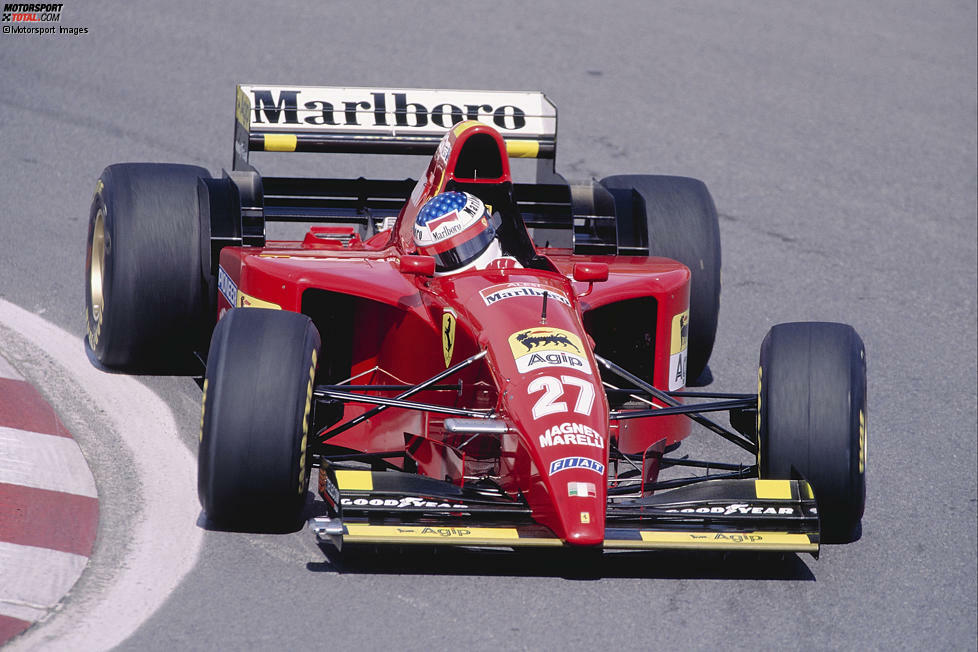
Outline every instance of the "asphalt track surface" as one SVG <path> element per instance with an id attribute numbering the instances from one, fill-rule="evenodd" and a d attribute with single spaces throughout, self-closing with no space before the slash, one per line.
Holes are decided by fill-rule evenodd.
<path id="1" fill-rule="evenodd" d="M 332 648 L 615 649 L 751 647 L 975 649 L 976 643 L 976 187 L 976 8 L 972 2 L 612 3 L 505 2 L 454 7 L 449 3 L 279 3 L 252 8 L 222 3 L 65 3 L 61 25 L 89 27 L 83 36 L 0 35 L 0 262 L 0 296 L 82 338 L 85 228 L 94 181 L 103 166 L 119 161 L 168 161 L 201 164 L 216 173 L 231 160 L 235 82 L 544 90 L 560 110 L 558 168 L 570 178 L 637 172 L 695 176 L 707 181 L 721 213 L 725 282 L 718 340 L 711 366 L 717 390 L 744 391 L 754 387 L 758 347 L 767 329 L 776 322 L 811 319 L 851 322 L 866 342 L 869 365 L 868 504 L 860 542 L 823 548 L 820 560 L 794 555 L 779 558 L 649 553 L 608 555 L 594 573 L 583 575 L 545 557 L 454 552 L 332 558 L 307 531 L 262 536 L 204 530 L 197 562 L 168 598 L 122 645 L 122 649 Z M 138 482 L 125 448 L 101 445 L 89 452 L 104 511 L 92 563 L 58 615 L 30 634 L 30 645 L 68 646 L 57 622 L 80 619 L 128 563 Z M 195 453 L 200 391 L 189 378 L 141 378 L 170 407 L 179 433 L 171 443 Z M 326 164 L 325 175 L 355 175 L 366 169 L 352 159 L 283 155 L 256 161 L 264 172 L 291 173 Z M 373 175 L 417 176 L 423 160 L 371 161 Z M 42 389 L 50 396 L 68 392 L 55 374 Z"/>

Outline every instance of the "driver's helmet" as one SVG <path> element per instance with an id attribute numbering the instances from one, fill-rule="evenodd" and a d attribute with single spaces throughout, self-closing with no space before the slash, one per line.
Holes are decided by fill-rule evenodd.
<path id="1" fill-rule="evenodd" d="M 417 215 L 413 237 L 419 254 L 432 256 L 435 260 L 437 273 L 455 272 L 478 265 L 479 261 L 487 256 L 494 258 L 502 254 L 499 244 L 495 239 L 495 232 L 490 215 L 484 203 L 474 195 L 464 192 L 451 191 L 436 195 L 427 201 Z"/>

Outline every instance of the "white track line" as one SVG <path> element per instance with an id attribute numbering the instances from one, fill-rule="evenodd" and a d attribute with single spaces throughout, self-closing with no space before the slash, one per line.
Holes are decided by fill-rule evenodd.
<path id="1" fill-rule="evenodd" d="M 0 613 L 27 621 L 35 621 L 47 616 L 52 606 L 57 604 L 75 583 L 88 562 L 88 557 L 51 549 L 0 542 L 0 566 L 3 570 L 3 592 L 5 596 L 17 596 L 17 599 L 6 598 L 0 599 Z M 38 569 L 44 569 L 39 574 Z"/>
<path id="2" fill-rule="evenodd" d="M 95 482 L 79 447 L 75 440 L 67 437 L 44 434 L 0 426 L 0 482 L 54 491 L 97 497 Z"/>
<path id="3" fill-rule="evenodd" d="M 133 470 L 139 477 L 142 493 L 132 498 L 141 504 L 141 516 L 130 534 L 130 552 L 113 582 L 96 595 L 79 596 L 78 604 L 29 631 L 9 646 L 10 651 L 43 649 L 102 650 L 119 645 L 157 610 L 197 562 L 203 532 L 196 525 L 200 510 L 196 494 L 196 463 L 194 455 L 180 439 L 173 415 L 166 403 L 133 377 L 103 373 L 91 365 L 80 338 L 15 305 L 0 298 L 0 322 L 51 356 L 73 380 L 79 392 L 86 393 L 93 405 L 102 410 L 115 430 L 127 444 L 135 464 Z"/>
<path id="4" fill-rule="evenodd" d="M 14 369 L 4 357 L 0 356 L 0 378 L 14 380 L 24 380 L 22 375 Z"/>

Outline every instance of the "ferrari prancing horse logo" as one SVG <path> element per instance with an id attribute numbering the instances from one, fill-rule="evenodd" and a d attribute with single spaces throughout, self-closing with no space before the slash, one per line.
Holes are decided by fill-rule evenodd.
<path id="1" fill-rule="evenodd" d="M 452 309 L 446 308 L 444 311 L 442 321 L 442 338 L 444 359 L 446 368 L 450 366 L 453 354 L 455 340 L 456 322 L 456 315 Z"/>

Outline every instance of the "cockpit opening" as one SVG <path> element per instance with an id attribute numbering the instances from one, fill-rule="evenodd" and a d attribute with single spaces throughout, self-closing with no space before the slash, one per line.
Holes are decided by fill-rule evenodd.
<path id="1" fill-rule="evenodd" d="M 470 136 L 466 139 L 459 154 L 454 170 L 454 176 L 457 180 L 472 181 L 489 181 L 499 179 L 503 174 L 503 165 L 497 141 L 489 134 L 479 133 Z"/>

